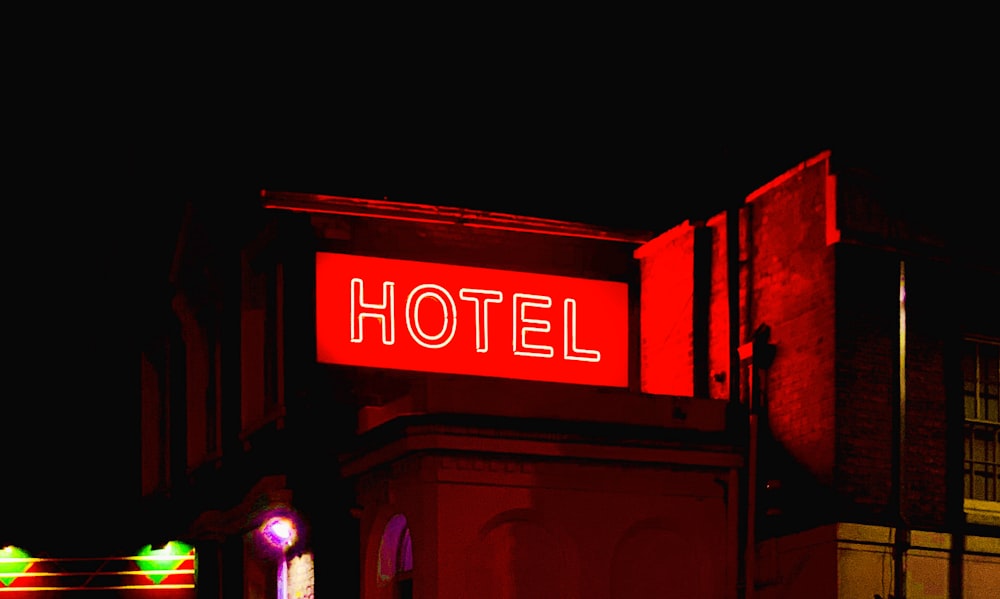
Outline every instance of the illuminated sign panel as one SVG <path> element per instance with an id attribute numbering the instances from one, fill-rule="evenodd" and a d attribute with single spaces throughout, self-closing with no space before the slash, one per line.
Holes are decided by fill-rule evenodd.
<path id="1" fill-rule="evenodd" d="M 0 596 L 9 598 L 22 597 L 34 598 L 76 595 L 70 591 L 97 591 L 100 597 L 148 597 L 154 595 L 162 599 L 194 599 L 196 595 L 196 556 L 194 547 L 180 542 L 172 541 L 156 549 L 148 544 L 135 555 L 107 557 L 32 557 L 25 551 L 15 547 L 0 548 Z"/>
<path id="2" fill-rule="evenodd" d="M 621 387 L 628 386 L 628 289 L 625 283 L 440 264 L 318 252 L 316 259 L 316 307 L 317 359 L 324 363 Z"/>

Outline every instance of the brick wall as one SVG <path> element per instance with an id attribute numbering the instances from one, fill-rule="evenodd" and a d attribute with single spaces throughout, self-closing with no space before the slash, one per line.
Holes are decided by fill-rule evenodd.
<path id="1" fill-rule="evenodd" d="M 641 283 L 640 311 L 641 315 L 641 389 L 643 393 L 693 396 L 693 339 L 692 304 L 694 293 L 694 228 L 686 222 L 672 229 L 643 246 L 636 254 L 640 261 Z"/>
<path id="2" fill-rule="evenodd" d="M 814 482 L 827 486 L 832 484 L 834 455 L 834 289 L 833 285 L 834 259 L 832 248 L 826 244 L 825 230 L 828 182 L 828 160 L 824 158 L 798 166 L 749 199 L 746 207 L 749 232 L 747 239 L 745 274 L 750 295 L 744 302 L 742 319 L 751 333 L 764 323 L 771 328 L 771 342 L 776 345 L 776 357 L 764 380 L 769 425 L 779 449 Z"/>
<path id="3" fill-rule="evenodd" d="M 905 364 L 906 383 L 903 475 L 905 512 L 913 525 L 931 526 L 943 524 L 946 516 L 947 462 L 947 386 L 944 357 L 945 340 L 954 333 L 947 324 L 952 311 L 947 308 L 945 298 L 935 291 L 943 282 L 937 267 L 909 260 L 906 264 L 907 297 L 906 308 L 907 326 Z"/>
<path id="4" fill-rule="evenodd" d="M 727 246 L 727 222 L 725 213 L 708 220 L 707 225 L 712 233 L 712 251 L 711 260 L 712 268 L 709 317 L 709 351 L 708 358 L 710 379 L 708 383 L 709 397 L 715 399 L 729 399 L 729 378 L 740 374 L 730 372 L 731 347 L 730 347 L 728 263 Z"/>
<path id="5" fill-rule="evenodd" d="M 874 515 L 889 508 L 893 485 L 892 455 L 894 440 L 892 419 L 894 403 L 898 402 L 898 387 L 895 375 L 898 352 L 899 310 L 899 266 L 897 257 L 878 250 L 844 245 L 837 247 L 837 351 L 836 355 L 837 417 L 838 418 L 836 491 L 862 514 Z"/>

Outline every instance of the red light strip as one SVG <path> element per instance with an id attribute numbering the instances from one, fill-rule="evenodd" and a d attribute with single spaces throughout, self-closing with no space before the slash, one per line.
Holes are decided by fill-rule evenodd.
<path id="1" fill-rule="evenodd" d="M 92 571 L 54 572 L 35 572 L 29 571 L 10 575 L 17 578 L 40 577 L 76 577 L 90 575 L 108 576 L 115 575 L 157 575 L 194 574 L 196 570 L 192 569 L 160 570 L 136 570 L 108 571 L 104 570 Z"/>

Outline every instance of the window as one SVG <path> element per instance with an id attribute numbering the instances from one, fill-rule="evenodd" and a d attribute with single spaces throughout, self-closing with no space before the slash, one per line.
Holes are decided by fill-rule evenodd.
<path id="1" fill-rule="evenodd" d="M 379 549 L 378 576 L 382 582 L 392 584 L 394 590 L 393 599 L 412 599 L 412 576 L 413 568 L 412 545 L 408 524 L 404 515 L 396 514 L 389 520 L 384 529 Z"/>
<path id="2" fill-rule="evenodd" d="M 1000 341 L 977 339 L 967 339 L 964 344 L 962 358 L 964 409 L 964 493 L 967 506 L 991 509 L 1000 509 Z M 984 506 L 981 502 L 997 502 L 996 506 Z"/>

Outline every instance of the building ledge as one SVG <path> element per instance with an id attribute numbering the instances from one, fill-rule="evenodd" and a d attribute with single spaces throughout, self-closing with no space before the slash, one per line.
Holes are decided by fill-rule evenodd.
<path id="1" fill-rule="evenodd" d="M 1000 526 L 1000 502 L 965 499 L 964 504 L 964 508 L 967 523 L 995 526 Z"/>
<path id="2" fill-rule="evenodd" d="M 439 428 L 414 426 L 406 430 L 404 434 L 379 447 L 342 458 L 342 474 L 347 477 L 353 477 L 409 455 L 417 453 L 432 453 L 518 456 L 534 458 L 597 462 L 609 461 L 621 464 L 678 465 L 689 467 L 732 469 L 742 466 L 742 456 L 732 451 L 716 451 L 683 447 L 620 445 L 601 442 L 570 442 L 537 438 L 516 438 L 480 435 L 469 431 L 443 430 Z"/>
<path id="3" fill-rule="evenodd" d="M 564 389 L 561 385 L 525 387 L 504 380 L 492 385 L 471 384 L 459 376 L 428 381 L 426 391 L 409 394 L 380 406 L 366 406 L 359 409 L 357 430 L 360 435 L 398 418 L 418 415 L 447 414 L 593 423 L 707 432 L 722 432 L 726 430 L 728 401 L 675 396 L 646 395 L 620 390 L 597 388 Z"/>

